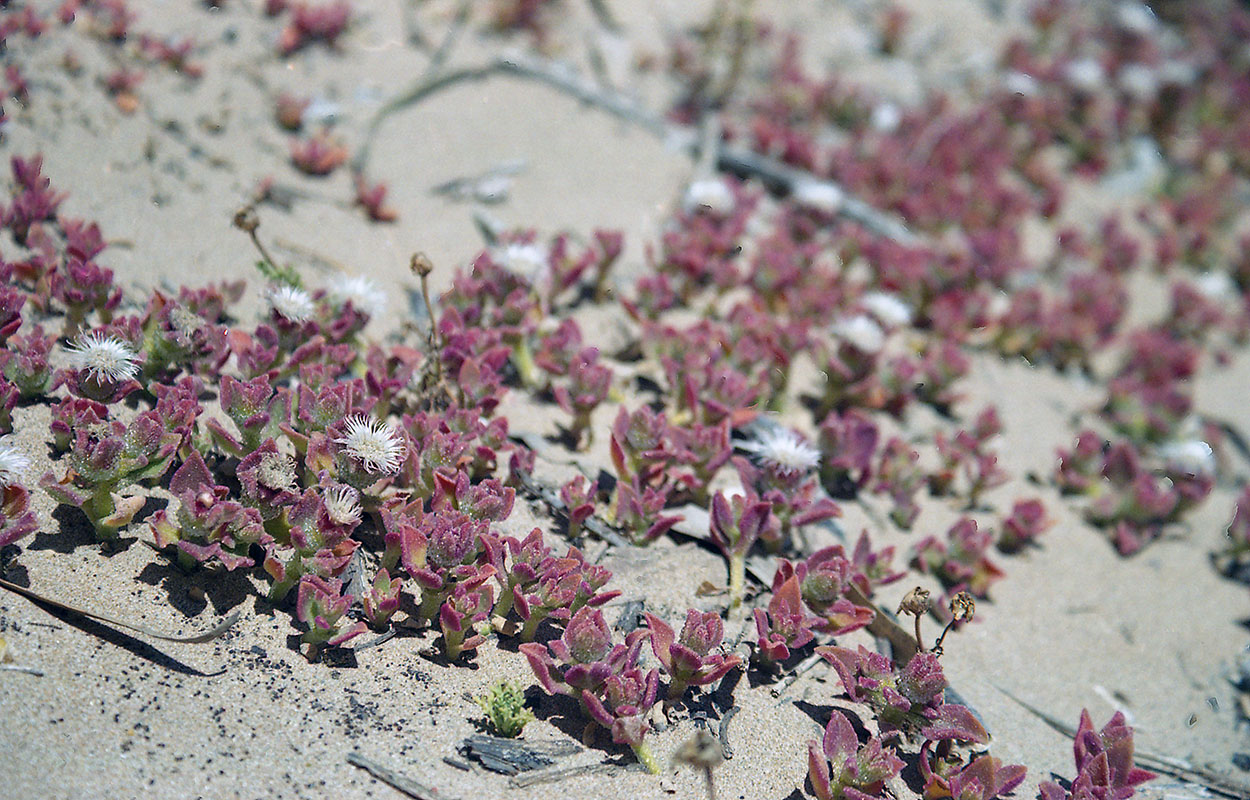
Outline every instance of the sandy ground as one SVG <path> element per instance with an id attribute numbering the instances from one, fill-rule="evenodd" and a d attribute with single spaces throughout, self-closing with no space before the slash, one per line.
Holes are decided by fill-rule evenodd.
<path id="1" fill-rule="evenodd" d="M 59 31 L 29 46 L 28 71 L 40 84 L 30 109 L 12 108 L 0 155 L 42 153 L 54 186 L 71 190 L 65 212 L 99 221 L 112 244 L 105 258 L 124 284 L 140 286 L 254 277 L 248 239 L 230 227 L 230 216 L 265 175 L 306 194 L 287 211 L 262 208 L 262 232 L 283 257 L 306 262 L 308 250 L 374 278 L 393 291 L 390 313 L 371 328 L 381 335 L 406 316 L 407 258 L 416 249 L 431 254 L 443 283 L 482 246 L 468 205 L 431 195 L 431 186 L 512 159 L 526 160 L 507 202 L 486 210 L 508 224 L 580 232 L 609 226 L 626 232 L 625 270 L 642 269 L 644 248 L 692 174 L 688 157 L 652 137 L 543 87 L 504 78 L 457 87 L 395 117 L 381 131 L 368 172 L 389 182 L 399 223 L 374 227 L 349 206 L 350 182 L 343 170 L 325 181 L 301 177 L 287 165 L 286 138 L 271 122 L 272 92 L 290 88 L 338 104 L 340 133 L 355 143 L 372 111 L 422 70 L 425 60 L 406 46 L 397 2 L 369 3 L 336 56 L 316 47 L 285 61 L 272 57 L 273 26 L 244 1 L 212 14 L 197 3 L 142 2 L 141 28 L 194 36 L 207 47 L 205 78 L 195 83 L 151 69 L 137 113 L 123 116 L 90 80 L 109 55 L 79 30 Z M 674 766 L 658 779 L 623 766 L 550 784 L 514 789 L 503 776 L 444 764 L 480 716 L 471 698 L 503 675 L 529 684 L 525 660 L 512 649 L 484 646 L 470 669 L 423 657 L 434 636 L 400 637 L 339 664 L 309 664 L 294 648 L 290 616 L 260 600 L 257 583 L 239 575 L 182 575 L 140 543 L 106 557 L 80 527 L 52 517 L 49 500 L 40 494 L 41 533 L 25 541 L 15 569 L 34 589 L 166 630 L 199 631 L 236 608 L 243 617 L 232 633 L 208 645 L 152 644 L 98 625 L 57 619 L 18 596 L 0 594 L 0 628 L 17 662 L 43 670 L 43 676 L 0 672 L 0 798 L 397 797 L 397 793 L 344 760 L 356 750 L 455 798 L 701 797 L 701 777 Z M 1132 715 L 1140 747 L 1228 770 L 1233 752 L 1250 751 L 1225 674 L 1246 644 L 1246 589 L 1217 577 L 1206 556 L 1222 537 L 1246 464 L 1236 462 L 1189 526 L 1124 561 L 1048 488 L 1037 488 L 1056 522 L 1040 549 L 1002 560 L 1008 576 L 978 608 L 978 621 L 952 640 L 943 662 L 950 680 L 991 729 L 995 756 L 1029 766 L 1030 778 L 1018 796 L 1031 797 L 1039 780 L 1073 773 L 1070 741 L 1000 693 L 1002 687 L 1072 724 L 1086 706 L 1100 725 L 1119 703 Z M 853 5 L 812 1 L 777 10 L 779 21 L 828 32 L 812 56 L 902 103 L 982 69 L 1016 16 L 997 19 L 975 3 L 907 3 L 918 15 L 912 56 L 886 60 L 868 56 Z M 716 773 L 722 798 L 796 797 L 806 775 L 806 750 L 838 693 L 834 673 L 819 665 L 776 699 L 754 674 L 738 681 L 731 701 L 742 707 L 728 730 L 735 754 Z M 1057 447 L 1071 442 L 1070 416 L 1096 404 L 1100 389 L 1054 373 L 979 355 L 966 390 L 968 411 L 995 401 L 1005 424 L 1004 463 L 1016 475 L 1048 473 Z M 723 560 L 705 549 L 664 539 L 647 549 L 614 550 L 604 557 L 624 595 L 606 611 L 613 620 L 624 601 L 645 597 L 648 608 L 675 621 L 687 606 L 713 608 L 717 600 L 693 596 L 701 581 L 725 582 Z M 664 31 L 698 18 L 703 5 L 664 0 L 613 3 L 639 51 L 659 46 Z M 1206 372 L 1196 388 L 1200 407 L 1214 416 L 1242 420 L 1250 360 L 1242 353 L 1226 370 Z M 539 742 L 580 738 L 582 722 L 561 703 L 535 694 L 539 717 L 525 737 Z M 36 406 L 15 411 L 17 435 L 43 471 L 47 408 Z M 553 527 L 547 512 L 519 503 L 504 532 Z M 558 26 L 564 51 L 575 56 L 590 24 L 580 3 L 577 17 Z M 687 718 L 653 738 L 662 763 L 694 729 Z M 633 763 L 626 751 L 587 749 L 562 764 Z M 522 405 L 513 427 L 543 431 L 552 412 Z M 917 529 L 944 530 L 955 510 L 931 502 Z M 1141 790 L 1148 797 L 1200 796 L 1165 777 Z M 450 4 L 428 3 L 421 12 L 431 33 L 444 28 Z M 468 36 L 457 56 L 470 61 L 502 46 Z M 67 46 L 87 65 L 77 78 L 58 67 Z M 644 102 L 662 98 L 662 86 L 653 78 L 636 86 Z M 871 521 L 853 507 L 841 524 L 852 533 Z M 909 586 L 898 583 L 882 592 L 881 606 L 893 606 Z M 1017 483 L 995 491 L 990 501 L 1005 503 L 1022 491 Z M 876 541 L 907 547 L 910 537 L 892 531 Z"/>

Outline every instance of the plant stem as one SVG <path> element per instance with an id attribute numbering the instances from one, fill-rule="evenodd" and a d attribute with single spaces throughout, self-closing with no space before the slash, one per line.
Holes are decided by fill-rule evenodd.
<path id="1" fill-rule="evenodd" d="M 658 775 L 661 770 L 658 762 L 653 754 L 647 746 L 645 742 L 641 742 L 636 745 L 631 746 L 639 762 L 653 775 Z"/>
<path id="2" fill-rule="evenodd" d="M 732 615 L 738 616 L 742 608 L 745 582 L 745 554 L 731 553 L 729 559 L 730 577 L 729 581 L 730 611 Z"/>

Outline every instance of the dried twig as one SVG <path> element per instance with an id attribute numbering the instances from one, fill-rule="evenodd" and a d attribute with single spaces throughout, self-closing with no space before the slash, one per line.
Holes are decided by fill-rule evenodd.
<path id="1" fill-rule="evenodd" d="M 510 778 L 509 783 L 512 787 L 523 788 L 534 785 L 561 781 L 567 778 L 579 775 L 616 772 L 622 770 L 620 766 L 613 764 L 600 762 L 585 765 L 564 767 L 552 769 L 519 774 Z"/>
<path id="2" fill-rule="evenodd" d="M 790 674 L 776 684 L 771 690 L 772 696 L 776 698 L 782 698 L 790 687 L 800 678 L 821 662 L 822 658 L 819 653 L 813 653 L 798 664 Z"/>
<path id="3" fill-rule="evenodd" d="M 437 93 L 462 83 L 482 81 L 498 75 L 510 75 L 538 82 L 675 144 L 697 157 L 701 150 L 698 134 L 683 126 L 670 125 L 664 119 L 619 93 L 607 92 L 569 66 L 561 63 L 515 55 L 497 58 L 482 65 L 447 71 L 419 80 L 407 90 L 383 105 L 369 122 L 362 145 L 353 164 L 355 171 L 363 171 L 379 128 L 390 116 Z M 721 144 L 717 149 L 715 164 L 719 170 L 742 176 L 759 178 L 771 191 L 787 195 L 800 186 L 829 186 L 844 198 L 839 209 L 841 215 L 878 235 L 907 244 L 919 242 L 901 221 L 848 194 L 834 182 L 822 179 L 811 173 L 745 149 Z"/>
<path id="4" fill-rule="evenodd" d="M 347 754 L 346 758 L 348 762 L 367 771 L 377 779 L 385 783 L 399 791 L 417 800 L 452 800 L 451 796 L 444 794 L 437 789 L 426 785 L 414 779 L 405 776 L 369 758 L 358 752 L 352 751 Z"/>
<path id="5" fill-rule="evenodd" d="M 237 610 L 220 623 L 206 632 L 191 636 L 177 636 L 161 633 L 141 625 L 126 622 L 106 615 L 93 612 L 46 597 L 19 585 L 0 579 L 0 587 L 30 599 L 37 604 L 50 606 L 98 621 L 131 630 L 155 639 L 177 643 L 204 643 L 218 638 L 235 625 L 241 615 Z"/>
<path id="6" fill-rule="evenodd" d="M 13 664 L 0 664 L 0 670 L 18 672 L 32 675 L 40 677 L 44 676 L 44 672 L 36 668 Z"/>

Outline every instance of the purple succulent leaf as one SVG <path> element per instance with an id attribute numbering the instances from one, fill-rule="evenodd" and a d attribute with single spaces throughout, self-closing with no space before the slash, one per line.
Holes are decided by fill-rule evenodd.
<path id="1" fill-rule="evenodd" d="M 947 703 L 938 708 L 934 717 L 921 728 L 921 735 L 931 740 L 953 739 L 980 744 L 988 744 L 990 738 L 988 733 L 967 707 L 951 703 Z"/>

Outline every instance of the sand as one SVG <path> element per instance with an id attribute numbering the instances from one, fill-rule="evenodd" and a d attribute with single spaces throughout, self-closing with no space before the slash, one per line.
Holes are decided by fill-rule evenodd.
<path id="1" fill-rule="evenodd" d="M 389 310 L 370 330 L 381 337 L 407 317 L 408 259 L 418 249 L 431 255 L 439 288 L 482 247 L 471 204 L 433 195 L 432 186 L 514 159 L 525 160 L 506 202 L 481 209 L 506 224 L 585 236 L 597 226 L 625 231 L 624 276 L 644 270 L 645 251 L 694 172 L 689 158 L 673 146 L 544 87 L 506 77 L 458 86 L 394 116 L 381 130 L 367 171 L 389 183 L 399 222 L 376 227 L 350 206 L 350 180 L 343 170 L 324 180 L 301 177 L 287 163 L 287 136 L 272 124 L 272 94 L 290 89 L 336 104 L 339 133 L 356 145 L 372 112 L 424 69 L 425 59 L 405 44 L 400 3 L 364 3 L 338 55 L 316 46 L 285 61 L 273 55 L 274 26 L 245 1 L 211 13 L 200 4 L 136 3 L 142 29 L 196 37 L 204 46 L 205 77 L 197 83 L 151 68 L 135 114 L 122 114 L 91 79 L 107 65 L 110 51 L 75 26 L 20 45 L 20 61 L 38 84 L 28 109 L 9 105 L 2 154 L 42 153 L 53 185 L 70 190 L 64 213 L 98 220 L 111 245 L 104 259 L 127 288 L 246 278 L 255 292 L 254 251 L 229 219 L 266 175 L 304 194 L 287 211 L 261 206 L 262 234 L 282 257 L 307 264 L 310 252 L 379 281 L 391 294 Z M 702 778 L 687 768 L 669 767 L 671 753 L 695 730 L 688 715 L 652 738 L 665 774 L 648 777 L 604 737 L 561 765 L 616 764 L 607 770 L 523 789 L 478 768 L 466 771 L 445 762 L 481 716 L 472 698 L 502 676 L 530 683 L 526 661 L 509 645 L 487 644 L 467 668 L 425 656 L 435 635 L 403 636 L 336 663 L 307 663 L 289 613 L 267 605 L 260 582 L 239 574 L 179 573 L 141 541 L 106 556 L 85 529 L 36 492 L 42 526 L 7 574 L 47 594 L 166 631 L 197 632 L 237 609 L 242 619 L 228 635 L 208 645 L 167 644 L 52 615 L 18 596 L 0 592 L 0 629 L 16 663 L 42 670 L 42 676 L 0 671 L 0 797 L 351 798 L 401 796 L 345 759 L 356 751 L 437 789 L 440 798 L 702 797 Z M 1042 496 L 1055 523 L 1038 549 L 1000 560 L 1008 575 L 977 608 L 977 622 L 951 639 L 943 660 L 948 678 L 993 732 L 993 755 L 1030 768 L 1019 797 L 1034 797 L 1038 781 L 1073 774 L 1071 742 L 1001 693 L 1000 687 L 1074 725 L 1083 706 L 1102 724 L 1120 705 L 1131 715 L 1140 747 L 1228 770 L 1234 752 L 1250 750 L 1226 674 L 1246 646 L 1246 587 L 1219 578 L 1207 558 L 1221 538 L 1248 465 L 1235 459 L 1202 509 L 1138 557 L 1123 560 L 1053 489 L 1022 486 L 1025 474 L 1049 472 L 1056 448 L 1072 441 L 1071 415 L 1092 412 L 1101 390 L 1079 379 L 979 354 L 960 411 L 997 403 L 1005 426 L 1002 460 L 1018 481 L 990 494 L 992 505 L 1026 493 Z M 767 5 L 780 24 L 821 31 L 808 57 L 902 104 L 984 72 L 999 42 L 1022 23 L 1013 3 L 1000 18 L 978 4 L 906 3 L 917 19 L 902 57 L 883 60 L 866 45 L 864 3 L 807 2 Z M 733 689 L 732 756 L 715 774 L 722 798 L 797 798 L 806 774 L 806 749 L 835 705 L 848 708 L 832 671 L 820 664 L 775 698 L 756 675 L 743 676 Z M 701 582 L 725 583 L 724 561 L 706 548 L 665 538 L 646 549 L 614 549 L 603 557 L 623 595 L 605 610 L 611 621 L 631 599 L 676 623 L 687 607 L 717 608 L 718 598 L 694 595 Z M 641 0 L 611 3 L 628 35 L 604 40 L 627 54 L 610 66 L 629 77 L 631 57 L 657 52 L 665 33 L 701 18 L 709 3 Z M 1200 409 L 1218 418 L 1242 421 L 1250 360 L 1241 352 L 1226 369 L 1205 371 L 1195 388 Z M 567 706 L 536 691 L 528 741 L 579 741 L 583 722 Z M 555 54 L 584 64 L 583 41 L 603 35 L 582 3 L 556 26 Z M 34 406 L 15 411 L 17 441 L 35 458 L 35 475 L 51 466 L 43 442 L 49 410 Z M 557 543 L 547 510 L 520 502 L 502 531 L 521 535 L 538 525 Z M 455 58 L 472 64 L 514 44 L 467 35 Z M 519 401 L 513 427 L 550 432 L 555 412 Z M 452 3 L 420 4 L 424 33 L 437 38 L 450 20 Z M 935 500 L 927 503 L 916 531 L 943 531 L 956 510 Z M 1166 777 L 1141 789 L 1146 798 L 1198 796 L 1194 789 Z M 628 86 L 655 109 L 665 93 L 662 79 L 636 75 Z M 882 590 L 879 605 L 891 608 L 909 587 L 905 581 Z M 886 529 L 876 541 L 906 547 L 919 536 Z M 853 534 L 871 519 L 851 507 L 841 525 Z M 77 77 L 59 67 L 68 48 L 85 64 Z M 703 701 L 716 718 L 728 705 L 724 691 Z M 607 467 L 603 436 L 585 462 Z M 553 481 L 572 474 L 548 463 Z M 306 269 L 314 284 L 327 268 Z"/>

